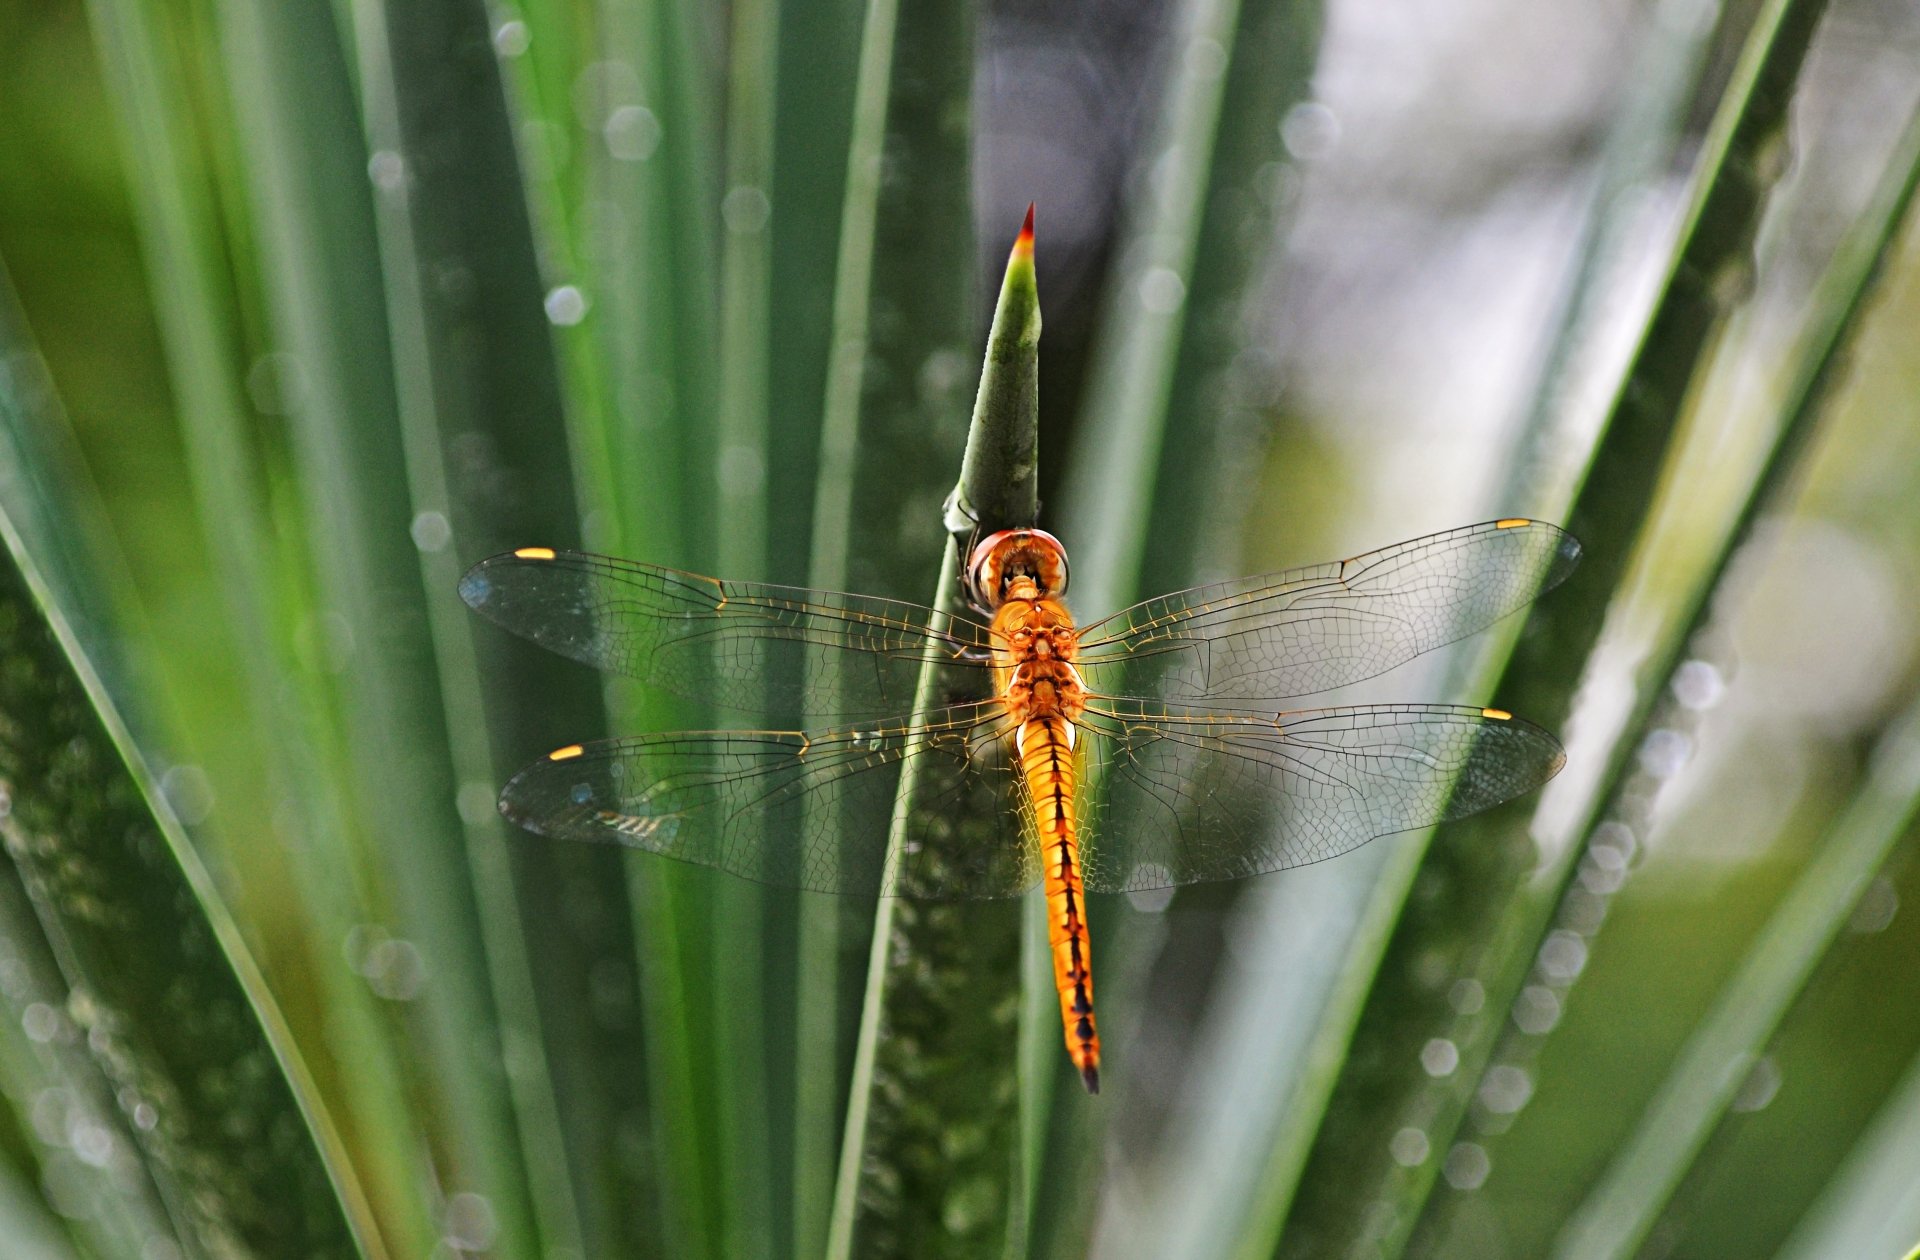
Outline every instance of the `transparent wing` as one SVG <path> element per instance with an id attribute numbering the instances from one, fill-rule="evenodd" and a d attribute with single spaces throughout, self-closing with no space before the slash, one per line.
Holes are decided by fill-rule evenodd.
<path id="1" fill-rule="evenodd" d="M 499 805 L 505 817 L 535 832 L 566 839 L 620 844 L 771 884 L 830 893 L 907 896 L 935 900 L 991 899 L 1018 895 L 1038 879 L 1038 864 L 1024 832 L 1024 801 L 1009 761 L 997 709 L 986 704 L 946 708 L 918 725 L 886 724 L 824 732 L 706 732 L 651 735 L 564 748 L 520 771 L 504 788 Z M 903 771 L 913 775 L 902 843 L 890 852 L 889 833 Z"/>
<path id="2" fill-rule="evenodd" d="M 831 722 L 911 712 L 922 660 L 930 645 L 943 656 L 961 663 L 987 650 L 990 632 L 978 623 L 905 602 L 719 579 L 584 553 L 532 548 L 484 560 L 462 577 L 459 593 L 472 608 L 514 633 L 597 668 L 629 675 L 686 696 L 748 712 L 788 714 Z"/>
<path id="3" fill-rule="evenodd" d="M 1274 703 L 1364 680 L 1488 626 L 1567 578 L 1581 554 L 1577 540 L 1550 524 L 1525 520 L 1503 520 L 1448 531 L 1338 562 L 1188 590 L 1142 602 L 1080 632 L 1080 667 L 1090 689 L 1096 693 L 1184 702 L 1237 700 Z"/>
<path id="4" fill-rule="evenodd" d="M 1285 712 L 1272 716 L 1186 714 L 1123 704 L 1087 714 L 1088 756 L 1105 759 L 1104 798 L 1087 805 L 1086 887 L 1095 892 L 1131 891 L 1244 877 L 1312 863 L 1348 852 L 1376 837 L 1426 827 L 1482 811 L 1541 786 L 1565 764 L 1562 748 L 1546 731 L 1495 710 L 1433 705 L 1388 705 Z"/>

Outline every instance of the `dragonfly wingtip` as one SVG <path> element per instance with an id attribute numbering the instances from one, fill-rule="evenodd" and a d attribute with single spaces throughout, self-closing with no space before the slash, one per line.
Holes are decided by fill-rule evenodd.
<path id="1" fill-rule="evenodd" d="M 1099 1092 L 1099 1071 L 1096 1065 L 1089 1064 L 1082 1067 L 1081 1072 L 1083 1082 L 1088 1093 L 1097 1096 Z"/>

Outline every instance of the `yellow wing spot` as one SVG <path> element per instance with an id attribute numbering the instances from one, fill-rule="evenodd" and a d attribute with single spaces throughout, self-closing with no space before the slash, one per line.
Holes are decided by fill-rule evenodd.
<path id="1" fill-rule="evenodd" d="M 554 751 L 547 756 L 550 761 L 561 761 L 576 758 L 583 754 L 584 750 L 582 745 L 576 744 L 563 747 Z"/>
<path id="2" fill-rule="evenodd" d="M 528 547 L 515 550 L 512 554 L 517 558 L 531 560 L 552 560 L 556 558 L 555 549 L 543 547 Z"/>
<path id="3" fill-rule="evenodd" d="M 1512 716 L 1511 712 L 1493 708 L 1483 708 L 1481 712 L 1484 718 L 1497 721 L 1506 721 L 1511 720 Z"/>
<path id="4" fill-rule="evenodd" d="M 1529 518 L 1506 518 L 1495 522 L 1495 528 L 1500 530 L 1528 527 L 1533 523 Z"/>

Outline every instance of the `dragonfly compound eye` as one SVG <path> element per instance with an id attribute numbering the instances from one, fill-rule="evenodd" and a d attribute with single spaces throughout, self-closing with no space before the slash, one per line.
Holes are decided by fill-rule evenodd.
<path id="1" fill-rule="evenodd" d="M 1004 601 L 1014 580 L 1021 577 L 1031 578 L 1041 598 L 1059 598 L 1067 588 L 1068 564 L 1064 547 L 1053 535 L 1037 529 L 1010 529 L 991 534 L 976 545 L 969 560 L 967 571 L 968 596 L 980 607 L 994 610 Z"/>

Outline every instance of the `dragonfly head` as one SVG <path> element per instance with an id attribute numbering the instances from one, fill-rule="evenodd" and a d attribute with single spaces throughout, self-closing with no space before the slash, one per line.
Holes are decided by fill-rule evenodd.
<path id="1" fill-rule="evenodd" d="M 1064 594 L 1068 583 L 1068 561 L 1063 545 L 1052 535 L 1039 529 L 1023 528 L 998 531 L 981 540 L 973 549 L 967 565 L 965 582 L 969 599 L 982 610 L 993 611 L 1005 601 L 1016 578 L 1030 578 L 1041 598 L 1055 599 Z"/>

